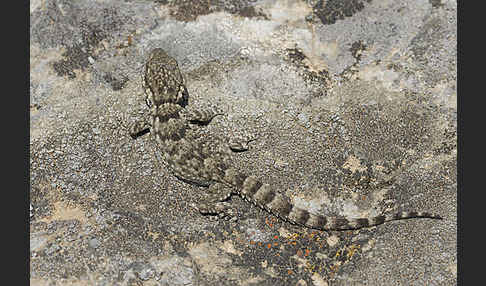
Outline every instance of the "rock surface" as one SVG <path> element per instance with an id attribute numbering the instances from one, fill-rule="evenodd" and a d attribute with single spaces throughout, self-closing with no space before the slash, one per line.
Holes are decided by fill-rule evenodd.
<path id="1" fill-rule="evenodd" d="M 30 2 L 30 166 L 31 170 L 30 265 L 31 285 L 455 285 L 457 276 L 456 235 L 457 152 L 456 107 L 456 1 L 441 0 L 419 1 L 330 0 L 326 1 L 254 0 L 97 1 L 35 0 Z M 223 137 L 246 132 L 259 135 L 247 152 L 235 154 L 238 167 L 280 188 L 299 205 L 324 214 L 356 217 L 400 210 L 422 210 L 443 215 L 443 221 L 421 219 L 393 222 L 360 231 L 320 232 L 289 225 L 236 197 L 232 197 L 238 221 L 211 220 L 188 207 L 205 195 L 199 188 L 177 180 L 164 166 L 161 155 L 147 135 L 132 141 L 127 129 L 141 103 L 141 71 L 147 55 L 153 47 L 161 47 L 178 60 L 190 95 L 190 104 L 216 105 L 227 114 L 214 119 L 206 131 Z"/>

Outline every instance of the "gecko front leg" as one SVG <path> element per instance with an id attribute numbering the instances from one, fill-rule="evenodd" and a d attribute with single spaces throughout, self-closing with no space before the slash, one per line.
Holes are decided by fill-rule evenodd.
<path id="1" fill-rule="evenodd" d="M 223 115 L 225 114 L 219 111 L 214 108 L 199 109 L 195 109 L 190 107 L 186 107 L 183 112 L 183 115 L 185 119 L 191 123 L 201 125 L 206 125 L 210 123 L 213 118 L 219 115 Z"/>
<path id="2" fill-rule="evenodd" d="M 198 125 L 206 125 L 210 123 L 213 118 L 219 115 L 226 115 L 215 108 L 199 109 L 191 109 L 190 107 L 186 107 L 182 112 L 185 119 L 190 123 Z M 241 152 L 249 150 L 249 143 L 257 139 L 258 138 L 246 134 L 242 136 L 231 136 L 228 140 L 227 145 L 231 151 L 236 152 Z M 199 135 L 194 137 L 200 137 Z"/>
<path id="3" fill-rule="evenodd" d="M 137 116 L 136 120 L 133 121 L 129 128 L 129 133 L 132 138 L 135 139 L 149 132 L 150 130 L 151 125 L 149 121 L 148 121 L 150 117 L 150 112 L 148 111 L 142 114 Z"/>

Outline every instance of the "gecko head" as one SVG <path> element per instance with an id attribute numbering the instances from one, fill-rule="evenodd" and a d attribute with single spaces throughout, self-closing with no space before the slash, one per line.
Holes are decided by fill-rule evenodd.
<path id="1" fill-rule="evenodd" d="M 146 63 L 142 81 L 146 96 L 146 102 L 149 107 L 155 106 L 159 106 L 166 103 L 173 103 L 185 107 L 188 102 L 188 93 L 184 83 L 184 80 L 180 71 L 176 60 L 170 56 L 162 49 L 158 48 L 152 50 Z"/>

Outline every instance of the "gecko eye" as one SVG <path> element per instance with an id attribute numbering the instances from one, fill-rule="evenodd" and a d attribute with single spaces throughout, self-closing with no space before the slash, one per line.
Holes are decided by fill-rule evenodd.
<path id="1" fill-rule="evenodd" d="M 152 103 L 150 99 L 148 98 L 145 99 L 145 100 L 148 107 L 151 108 L 152 107 Z"/>

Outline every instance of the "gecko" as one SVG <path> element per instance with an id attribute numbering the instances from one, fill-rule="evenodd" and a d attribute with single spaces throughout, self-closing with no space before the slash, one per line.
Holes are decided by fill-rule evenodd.
<path id="1" fill-rule="evenodd" d="M 222 114 L 213 109 L 194 108 L 188 105 L 189 95 L 180 70 L 177 61 L 161 48 L 155 48 L 150 52 L 142 73 L 142 81 L 147 109 L 144 116 L 133 123 L 129 132 L 134 139 L 148 132 L 156 142 L 158 150 L 162 152 L 162 158 L 175 176 L 185 182 L 204 187 L 208 193 L 207 198 L 197 204 L 196 209 L 204 215 L 232 216 L 231 205 L 228 201 L 233 195 L 237 195 L 283 220 L 292 224 L 319 230 L 352 230 L 379 225 L 390 221 L 414 218 L 442 219 L 441 217 L 427 212 L 413 211 L 405 211 L 371 217 L 353 218 L 348 218 L 337 216 L 333 217 L 317 214 L 296 206 L 288 197 L 269 184 L 263 182 L 254 176 L 248 175 L 238 170 L 231 165 L 232 150 L 246 150 L 245 142 L 233 142 L 225 146 L 224 140 L 216 140 L 200 134 L 190 125 L 197 124 L 207 124 L 216 116 Z"/>

